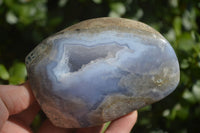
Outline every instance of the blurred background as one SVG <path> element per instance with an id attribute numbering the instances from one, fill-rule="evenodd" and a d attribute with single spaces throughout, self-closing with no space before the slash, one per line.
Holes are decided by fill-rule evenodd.
<path id="1" fill-rule="evenodd" d="M 122 17 L 141 21 L 153 27 L 166 37 L 175 50 L 179 60 L 181 72 L 181 77 L 180 84 L 174 92 L 166 98 L 157 103 L 150 105 L 139 110 L 139 115 L 138 122 L 131 132 L 138 133 L 200 133 L 200 0 L 116 0 L 36 0 L 0 0 L 0 84 L 18 84 L 22 83 L 27 79 L 27 75 L 24 63 L 24 58 L 37 44 L 50 35 L 80 21 L 92 18 L 109 16 L 112 17 Z M 39 127 L 42 118 L 40 113 L 35 119 L 31 127 L 35 130 Z"/>

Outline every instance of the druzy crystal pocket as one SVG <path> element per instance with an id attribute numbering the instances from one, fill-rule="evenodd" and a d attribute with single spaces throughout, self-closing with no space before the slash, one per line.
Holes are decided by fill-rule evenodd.
<path id="1" fill-rule="evenodd" d="M 142 23 L 126 19 L 116 18 L 98 18 L 81 22 L 55 34 L 46 39 L 37 46 L 26 58 L 26 63 L 30 84 L 35 96 L 41 107 L 53 124 L 59 127 L 73 128 L 94 126 L 102 124 L 105 122 L 113 120 L 130 112 L 157 101 L 163 98 L 172 92 L 176 87 L 179 81 L 179 66 L 177 58 L 173 49 L 165 38 L 159 33 L 150 27 Z"/>

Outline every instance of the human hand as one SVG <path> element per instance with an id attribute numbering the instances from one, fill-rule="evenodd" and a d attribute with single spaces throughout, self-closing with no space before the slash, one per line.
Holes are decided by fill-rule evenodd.
<path id="1" fill-rule="evenodd" d="M 40 108 L 33 95 L 28 82 L 25 83 L 17 86 L 13 85 L 0 85 L 0 133 L 32 133 L 30 126 L 34 118 L 40 109 Z M 129 113 L 129 114 L 111 122 L 111 123 L 105 132 L 106 133 L 129 133 L 136 122 L 137 118 L 137 111 L 133 111 L 135 112 Z M 39 130 L 38 129 L 38 133 L 101 133 L 103 126 L 99 126 L 87 128 L 83 128 L 69 129 L 60 128 L 53 126 L 49 120 L 46 120 L 41 126 Z"/>

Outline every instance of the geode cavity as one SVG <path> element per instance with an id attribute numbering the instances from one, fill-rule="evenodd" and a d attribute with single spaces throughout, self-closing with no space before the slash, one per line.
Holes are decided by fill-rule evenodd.
<path id="1" fill-rule="evenodd" d="M 85 127 L 99 125 L 107 121 L 113 120 L 132 111 L 159 100 L 171 93 L 176 87 L 179 81 L 179 66 L 177 58 L 174 51 L 166 39 L 159 33 L 150 27 L 142 23 L 126 19 L 116 18 L 99 18 L 85 21 L 72 26 L 46 39 L 37 46 L 26 58 L 26 64 L 31 87 L 41 107 L 53 124 L 59 127 L 72 128 Z"/>

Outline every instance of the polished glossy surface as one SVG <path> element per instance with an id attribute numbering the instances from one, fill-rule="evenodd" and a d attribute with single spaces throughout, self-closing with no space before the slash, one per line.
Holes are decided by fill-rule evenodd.
<path id="1" fill-rule="evenodd" d="M 166 39 L 156 31 L 150 27 L 142 23 L 126 19 L 114 18 L 99 18 L 85 21 L 72 26 L 46 39 L 37 46 L 26 58 L 26 64 L 31 87 L 37 99 L 43 110 L 49 118 L 56 126 L 69 128 L 94 126 L 115 119 L 143 106 L 150 104 L 163 98 L 172 92 L 176 87 L 179 81 L 179 66 L 177 58 L 172 48 Z"/>

